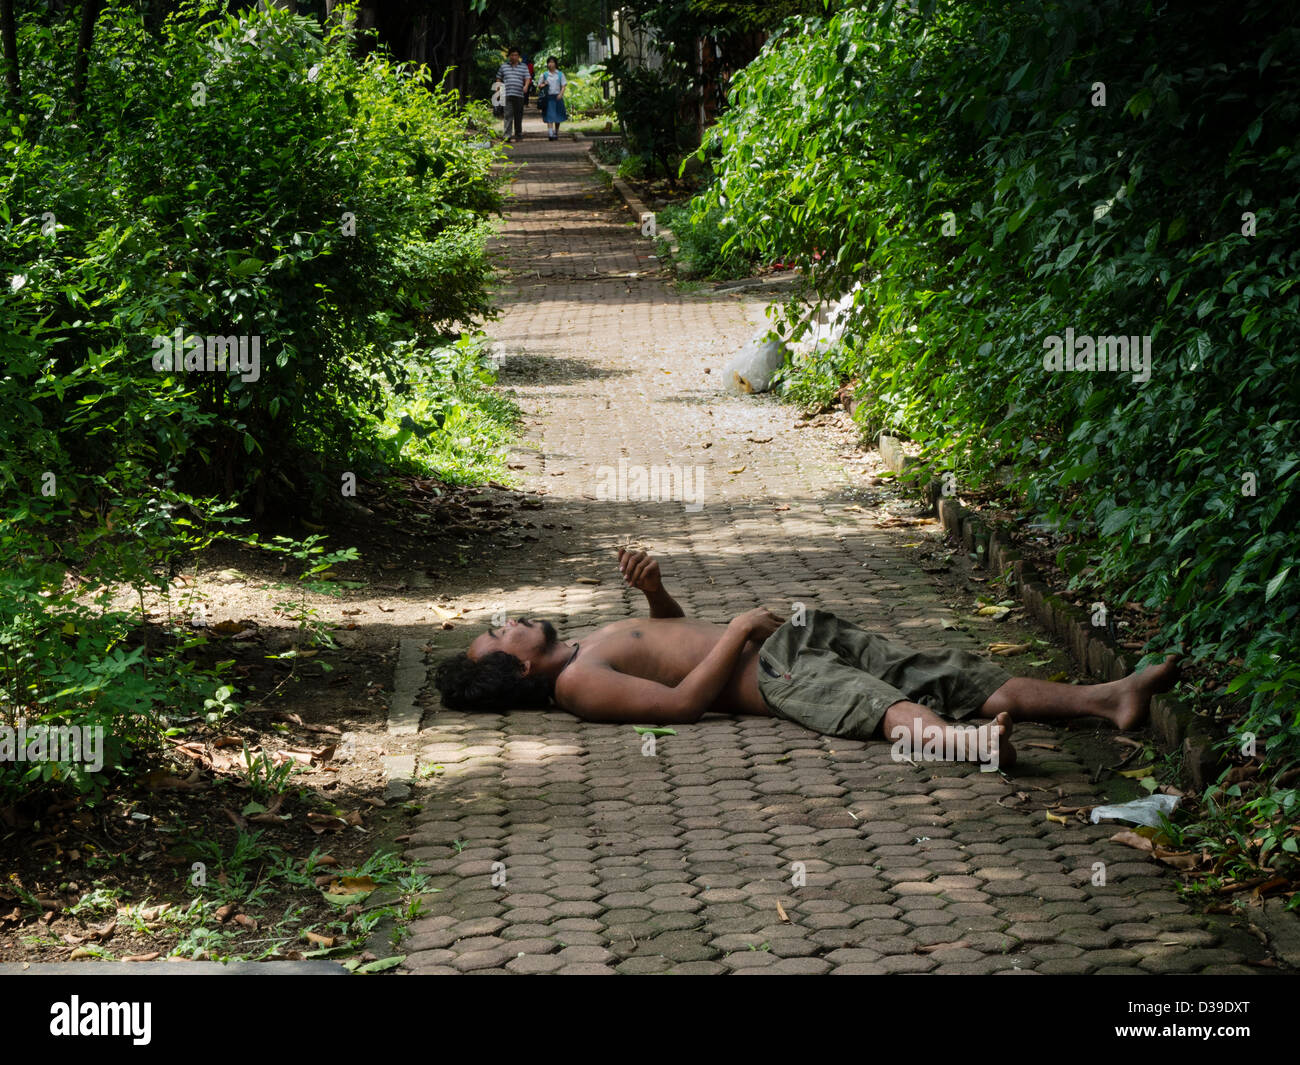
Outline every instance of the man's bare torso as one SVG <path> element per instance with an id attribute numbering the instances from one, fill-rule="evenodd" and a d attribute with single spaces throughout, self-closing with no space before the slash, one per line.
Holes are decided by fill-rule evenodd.
<path id="1" fill-rule="evenodd" d="M 725 626 L 686 618 L 643 618 L 614 622 L 577 641 L 580 649 L 577 657 L 561 674 L 556 686 L 556 702 L 566 710 L 565 693 L 582 684 L 583 676 L 597 670 L 611 670 L 675 688 L 708 654 L 726 631 Z M 751 639 L 741 654 L 725 686 L 710 709 L 722 713 L 771 716 L 757 686 L 757 659 L 759 644 Z"/>

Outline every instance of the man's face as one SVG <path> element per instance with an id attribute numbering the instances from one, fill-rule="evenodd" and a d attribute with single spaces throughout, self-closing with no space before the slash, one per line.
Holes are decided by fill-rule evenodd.
<path id="1" fill-rule="evenodd" d="M 521 618 L 508 620 L 502 626 L 490 629 L 475 639 L 468 648 L 468 655 L 471 660 L 476 660 L 487 654 L 497 651 L 505 651 L 529 665 L 536 656 L 554 646 L 558 638 L 554 625 L 549 620 Z"/>
<path id="2" fill-rule="evenodd" d="M 511 65 L 517 65 L 520 61 L 521 58 L 519 52 L 511 52 L 508 57 Z"/>

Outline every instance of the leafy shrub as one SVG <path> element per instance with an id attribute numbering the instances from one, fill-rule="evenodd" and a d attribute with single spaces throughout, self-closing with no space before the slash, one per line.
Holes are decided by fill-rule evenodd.
<path id="1" fill-rule="evenodd" d="M 845 343 L 864 399 L 857 415 L 868 428 L 893 423 L 924 443 L 929 456 L 979 483 L 1003 460 L 1016 470 L 1014 488 L 1035 514 L 1089 534 L 1087 565 L 1073 569 L 1113 606 L 1133 600 L 1161 612 L 1154 652 L 1180 642 L 1194 658 L 1238 670 L 1227 692 L 1250 700 L 1237 729 L 1258 734 L 1266 762 L 1281 766 L 1300 755 L 1300 482 L 1300 359 L 1292 342 L 1299 304 L 1300 226 L 1294 177 L 1299 166 L 1300 70 L 1285 61 L 1300 42 L 1294 21 L 1264 0 L 1236 0 L 1158 9 L 1106 0 L 939 5 L 923 0 L 917 7 L 877 1 L 804 23 L 776 38 L 734 80 L 731 103 L 705 148 L 719 153 L 708 206 L 725 212 L 733 244 L 764 257 L 797 255 L 822 298 L 836 297 L 863 281 Z M 1078 335 L 1149 337 L 1154 361 L 1151 372 L 1047 372 L 1044 352 L 1069 329 Z"/>
<path id="2" fill-rule="evenodd" d="M 634 66 L 620 53 L 605 60 L 604 68 L 615 86 L 614 108 L 630 152 L 641 160 L 646 173 L 653 175 L 658 167 L 671 181 L 676 179 L 671 160 L 688 144 L 689 131 L 679 119 L 683 100 L 680 85 L 665 71 Z"/>
<path id="3" fill-rule="evenodd" d="M 775 373 L 774 383 L 779 387 L 785 399 L 806 409 L 823 410 L 833 405 L 845 382 L 852 374 L 856 365 L 856 356 L 842 345 L 837 344 L 829 347 L 819 347 L 810 353 L 791 358 Z"/>
<path id="4" fill-rule="evenodd" d="M 726 247 L 728 235 L 722 228 L 723 211 L 715 206 L 694 210 L 691 204 L 666 206 L 659 213 L 662 224 L 671 229 L 678 243 L 679 270 L 689 276 L 719 280 L 751 276 L 755 260 L 736 243 Z"/>
<path id="5" fill-rule="evenodd" d="M 417 70 L 354 55 L 350 33 L 275 10 L 219 18 L 214 4 L 195 2 L 152 35 L 125 6 L 101 18 L 81 126 L 66 131 L 51 121 L 38 133 L 54 150 L 39 157 L 59 176 L 66 170 L 66 203 L 50 196 L 49 174 L 33 173 L 16 193 L 15 217 L 37 217 L 50 210 L 63 225 L 50 268 L 84 278 L 89 293 L 106 288 L 119 294 L 90 314 L 56 296 L 49 301 L 56 318 L 81 324 L 54 349 L 61 366 L 78 366 L 96 340 L 112 338 L 107 360 L 138 380 L 155 378 L 155 337 L 258 337 L 262 363 L 258 377 L 217 373 L 178 375 L 177 383 L 210 418 L 204 453 L 188 464 L 191 477 L 211 467 L 221 487 L 264 495 L 269 477 L 302 477 L 301 452 L 351 454 L 378 446 L 372 428 L 385 400 L 376 378 L 400 382 L 412 369 L 395 356 L 394 342 L 414 337 L 427 349 L 458 325 L 488 313 L 483 225 L 500 201 L 491 175 L 492 150 L 473 146 L 451 95 L 427 91 Z M 61 109 L 73 25 L 25 36 L 26 86 Z"/>
<path id="6" fill-rule="evenodd" d="M 400 393 L 392 393 L 383 425 L 393 434 L 386 441 L 393 463 L 409 462 L 421 472 L 450 483 L 470 484 L 504 476 L 507 452 L 520 411 L 512 401 L 492 390 L 497 375 L 484 354 L 482 337 L 467 337 L 439 349 L 432 361 L 420 360 L 418 373 Z"/>
<path id="7" fill-rule="evenodd" d="M 592 150 L 598 161 L 607 165 L 618 165 L 630 155 L 625 143 L 621 137 L 603 137 L 594 140 Z"/>
<path id="8" fill-rule="evenodd" d="M 565 94 L 565 104 L 570 114 L 602 114 L 610 110 L 610 101 L 605 98 L 604 87 L 609 80 L 599 66 L 584 66 L 568 75 L 568 82 Z"/>
<path id="9" fill-rule="evenodd" d="M 619 161 L 617 171 L 619 177 L 624 178 L 640 179 L 645 177 L 647 172 L 647 163 L 645 157 L 641 155 L 628 153 L 623 155 Z"/>
<path id="10" fill-rule="evenodd" d="M 234 17 L 207 1 L 185 3 L 155 31 L 125 2 L 110 3 L 98 21 L 83 103 L 75 111 L 69 96 L 77 24 L 23 15 L 18 39 L 23 92 L 0 132 L 0 705 L 0 723 L 102 726 L 109 770 L 159 742 L 170 715 L 207 705 L 229 709 L 233 690 L 220 679 L 228 663 L 202 666 L 173 580 L 194 552 L 230 529 L 237 500 L 261 510 L 272 478 L 338 491 L 327 466 L 382 461 L 395 453 L 385 421 L 393 396 L 441 376 L 432 353 L 488 310 L 483 246 L 488 218 L 499 206 L 492 151 L 476 146 L 450 96 L 427 91 L 417 70 L 357 56 L 347 32 L 271 9 Z M 158 342 L 179 335 L 257 337 L 262 361 L 257 374 L 155 370 Z M 64 781 L 92 795 L 104 786 L 80 765 L 0 762 L 0 804 L 39 780 Z M 467 402 L 455 381 L 440 385 L 444 408 L 471 423 L 487 405 Z M 145 616 L 147 598 L 163 604 L 163 618 Z M 485 437 L 502 424 L 492 411 Z"/>

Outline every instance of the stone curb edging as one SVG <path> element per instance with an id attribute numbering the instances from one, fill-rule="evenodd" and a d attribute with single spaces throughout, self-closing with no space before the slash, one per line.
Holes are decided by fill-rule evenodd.
<path id="1" fill-rule="evenodd" d="M 961 541 L 968 553 L 978 556 L 978 563 L 1001 575 L 1009 568 L 1014 572 L 1016 594 L 1029 614 L 1044 628 L 1059 638 L 1080 668 L 1103 681 L 1118 680 L 1132 672 L 1133 660 L 1093 627 L 1087 613 L 1057 597 L 1032 564 L 1023 559 L 1007 536 L 952 498 L 943 494 L 940 480 L 921 473 L 922 490 L 948 534 Z M 1155 696 L 1151 709 L 1151 729 L 1165 754 L 1181 748 L 1185 777 L 1200 791 L 1216 781 L 1225 763 L 1214 748 L 1216 737 L 1206 723 L 1187 704 L 1168 696 Z M 887 467 L 899 474 L 922 466 L 919 459 L 904 454 L 901 440 L 881 432 L 876 446 Z"/>
<path id="2" fill-rule="evenodd" d="M 157 975 L 173 976 L 198 975 L 276 975 L 287 976 L 324 975 L 351 975 L 339 962 L 321 959 L 298 961 L 248 961 L 210 962 L 177 959 L 168 961 L 136 962 L 118 962 L 98 961 L 92 964 L 81 962 L 0 962 L 0 975 L 86 977 Z"/>
<path id="3" fill-rule="evenodd" d="M 649 209 L 626 181 L 619 176 L 616 167 L 600 162 L 594 155 L 594 142 L 588 138 L 582 138 L 587 140 L 587 158 L 596 169 L 610 176 L 614 189 L 639 224 L 646 213 L 656 215 L 656 235 L 651 240 L 661 239 L 667 241 L 671 252 L 675 255 L 678 249 L 678 243 L 671 229 L 657 225 L 657 213 Z"/>
<path id="4" fill-rule="evenodd" d="M 1088 673 L 1105 681 L 1117 680 L 1132 672 L 1132 659 L 1095 630 L 1087 613 L 1057 597 L 1032 565 L 1017 552 L 1009 539 L 956 500 L 943 494 L 940 479 L 926 476 L 922 467 L 920 480 L 924 495 L 936 511 L 946 532 L 962 542 L 967 552 L 980 556 L 977 564 L 986 566 L 996 574 L 1012 568 L 1018 597 L 1034 620 L 1060 639 L 1075 662 Z M 1188 704 L 1168 696 L 1157 696 L 1151 701 L 1150 724 L 1159 746 L 1166 753 L 1182 749 L 1184 777 L 1200 792 L 1215 784 L 1226 763 L 1214 747 L 1218 738 Z M 1287 965 L 1300 966 L 1300 920 L 1277 899 L 1263 899 L 1261 907 L 1251 907 L 1244 916 L 1266 939 L 1274 954 Z M 876 445 L 886 465 L 897 473 L 923 466 L 917 457 L 904 455 L 901 441 L 881 432 Z"/>
<path id="5" fill-rule="evenodd" d="M 394 687 L 388 712 L 387 733 L 390 737 L 417 735 L 423 710 L 415 702 L 427 679 L 427 670 L 421 641 L 407 638 L 400 640 L 398 661 L 394 671 Z M 385 800 L 403 800 L 409 797 L 416 768 L 414 754 L 384 755 L 382 760 L 387 781 Z"/>

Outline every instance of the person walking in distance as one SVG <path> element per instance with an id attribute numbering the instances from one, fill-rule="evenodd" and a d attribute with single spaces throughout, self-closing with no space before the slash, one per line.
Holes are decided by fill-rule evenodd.
<path id="1" fill-rule="evenodd" d="M 548 128 L 548 140 L 557 140 L 559 135 L 559 125 L 568 119 L 567 110 L 563 101 L 567 85 L 567 80 L 564 74 L 559 70 L 557 57 L 548 57 L 546 70 L 539 78 L 541 92 L 544 96 L 543 118 Z"/>
<path id="2" fill-rule="evenodd" d="M 504 85 L 505 97 L 504 135 L 508 141 L 522 140 L 523 133 L 522 126 L 526 95 L 532 84 L 532 80 L 527 67 L 521 60 L 519 49 L 513 46 L 508 53 L 508 60 L 500 65 L 496 78 Z M 512 122 L 514 131 L 512 136 Z"/>

